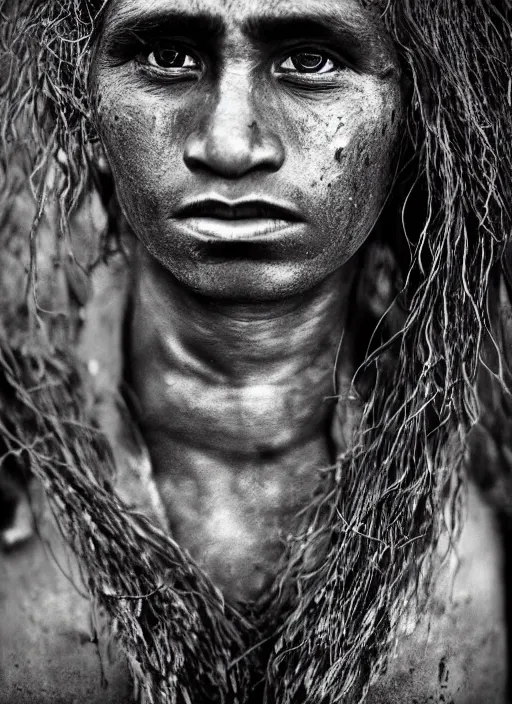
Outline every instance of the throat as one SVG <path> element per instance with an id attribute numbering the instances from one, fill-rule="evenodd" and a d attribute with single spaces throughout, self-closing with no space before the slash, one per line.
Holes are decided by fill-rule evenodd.
<path id="1" fill-rule="evenodd" d="M 175 539 L 193 556 L 229 598 L 247 601 L 257 598 L 272 581 L 288 540 L 296 529 L 298 516 L 315 490 L 319 470 L 333 462 L 334 454 L 329 430 L 334 402 L 333 376 L 351 282 L 348 272 L 340 270 L 312 292 L 284 301 L 248 304 L 207 300 L 184 288 L 148 254 L 140 251 L 130 331 L 130 381 L 137 399 L 140 426 L 152 459 L 154 473 Z"/>

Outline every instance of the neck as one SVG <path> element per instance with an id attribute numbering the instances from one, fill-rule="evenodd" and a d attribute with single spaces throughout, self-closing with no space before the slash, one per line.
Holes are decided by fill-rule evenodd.
<path id="1" fill-rule="evenodd" d="M 255 561 L 269 565 L 277 559 L 276 536 L 267 534 L 265 524 L 274 523 L 279 532 L 291 530 L 291 521 L 315 488 L 316 470 L 333 462 L 328 429 L 333 407 L 333 376 L 353 274 L 346 266 L 332 274 L 314 289 L 290 299 L 261 303 L 245 303 L 206 299 L 185 288 L 145 252 L 141 251 L 136 276 L 136 289 L 131 338 L 131 373 L 133 386 L 140 405 L 141 426 L 153 460 L 155 474 L 175 535 L 230 593 L 243 598 L 250 597 L 267 582 L 269 569 L 260 569 L 257 575 L 239 575 L 237 564 L 225 565 L 219 557 L 236 544 L 241 564 L 250 552 Z M 226 572 L 234 575 L 230 583 L 226 583 Z"/>

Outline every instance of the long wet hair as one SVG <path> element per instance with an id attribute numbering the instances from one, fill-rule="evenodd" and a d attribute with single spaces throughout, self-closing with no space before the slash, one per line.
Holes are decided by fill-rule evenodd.
<path id="1" fill-rule="evenodd" d="M 364 0 L 381 14 L 399 54 L 410 91 L 405 138 L 396 183 L 383 217 L 384 245 L 391 248 L 403 271 L 395 305 L 401 310 L 399 327 L 385 314 L 370 337 L 366 359 L 355 377 L 352 392 L 363 410 L 354 441 L 324 473 L 271 591 L 260 605 L 226 605 L 210 581 L 170 537 L 123 505 L 112 491 L 113 459 L 104 437 L 87 424 L 87 378 L 74 356 L 72 340 L 53 337 L 55 324 L 46 319 L 37 302 L 37 231 L 49 197 L 57 200 L 58 216 L 54 234 L 55 252 L 70 251 L 69 215 L 93 183 L 98 183 L 98 154 L 87 89 L 90 54 L 104 9 L 92 0 L 4 0 L 0 37 L 1 115 L 4 214 L 17 191 L 31 187 L 38 207 L 29 238 L 31 258 L 27 274 L 25 324 L 2 316 L 0 347 L 0 428 L 10 455 L 42 481 L 63 530 L 83 564 L 92 598 L 105 608 L 128 660 L 141 702 L 248 701 L 257 681 L 269 702 L 359 702 L 386 662 L 403 604 L 423 606 L 419 585 L 428 586 L 429 567 L 441 531 L 455 529 L 466 437 L 479 414 L 476 384 L 483 338 L 489 334 L 488 289 L 497 274 L 512 229 L 511 6 L 509 0 Z M 444 525 L 446 494 L 452 503 L 452 525 Z"/>

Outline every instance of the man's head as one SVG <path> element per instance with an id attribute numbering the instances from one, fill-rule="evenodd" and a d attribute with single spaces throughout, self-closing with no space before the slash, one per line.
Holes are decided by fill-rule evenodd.
<path id="1" fill-rule="evenodd" d="M 137 236 L 164 267 L 185 284 L 206 295 L 259 300 L 282 297 L 311 287 L 352 257 L 373 228 L 388 193 L 403 111 L 398 57 L 379 17 L 356 0 L 308 0 L 297 4 L 289 0 L 250 2 L 243 0 L 160 0 L 150 3 L 139 0 L 115 0 L 107 6 L 94 53 L 90 85 L 96 127 L 110 164 L 122 208 Z"/>

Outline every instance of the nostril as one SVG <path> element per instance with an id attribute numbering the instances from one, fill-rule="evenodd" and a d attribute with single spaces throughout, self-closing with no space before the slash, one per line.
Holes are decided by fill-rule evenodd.
<path id="1" fill-rule="evenodd" d="M 284 150 L 280 140 L 274 135 L 262 133 L 257 122 L 253 121 L 245 124 L 242 130 L 238 128 L 224 124 L 220 130 L 219 127 L 208 130 L 203 134 L 197 133 L 191 135 L 187 141 L 184 152 L 184 160 L 188 168 L 193 171 L 204 170 L 216 173 L 226 178 L 238 178 L 251 171 L 258 170 L 275 171 L 279 169 L 284 160 Z"/>
<path id="2" fill-rule="evenodd" d="M 239 177 L 251 169 L 253 162 L 250 150 L 247 145 L 240 140 L 233 138 L 230 140 L 216 141 L 213 143 L 208 141 L 203 144 L 197 144 L 195 148 L 190 149 L 185 152 L 184 159 L 190 170 L 205 170 L 216 173 L 225 177 Z"/>

